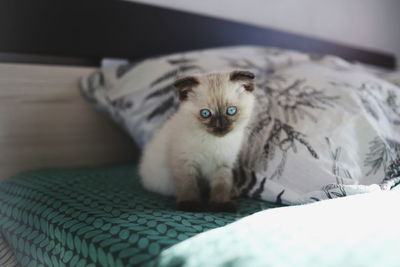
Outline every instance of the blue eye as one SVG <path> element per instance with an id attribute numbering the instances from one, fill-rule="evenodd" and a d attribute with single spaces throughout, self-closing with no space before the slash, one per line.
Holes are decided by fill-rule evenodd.
<path id="1" fill-rule="evenodd" d="M 228 107 L 226 111 L 227 115 L 233 116 L 234 115 L 237 113 L 237 108 L 233 106 L 229 106 L 231 107 Z"/>
<path id="2" fill-rule="evenodd" d="M 207 109 L 201 109 L 200 112 L 200 116 L 203 118 L 209 118 L 211 115 L 211 111 Z"/>

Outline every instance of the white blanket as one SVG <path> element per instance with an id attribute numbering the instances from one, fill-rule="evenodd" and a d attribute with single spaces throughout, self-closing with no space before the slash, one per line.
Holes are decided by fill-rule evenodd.
<path id="1" fill-rule="evenodd" d="M 400 239 L 400 217 L 397 212 L 397 206 L 400 201 L 400 192 L 380 192 L 331 200 L 307 205 L 271 209 L 248 216 L 230 225 L 203 233 L 182 242 L 162 252 L 155 266 L 182 266 L 189 267 L 206 266 L 210 267 L 217 266 L 250 266 L 254 267 L 283 266 L 305 266 L 309 267 L 318 266 L 379 266 L 391 267 L 399 266 L 398 252 Z"/>

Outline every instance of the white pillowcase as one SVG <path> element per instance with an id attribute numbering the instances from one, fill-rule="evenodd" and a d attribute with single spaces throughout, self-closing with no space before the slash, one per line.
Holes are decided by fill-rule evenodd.
<path id="1" fill-rule="evenodd" d="M 357 66 L 333 56 L 318 56 L 273 48 L 249 46 L 240 46 L 197 51 L 164 56 L 117 67 L 104 68 L 82 79 L 82 88 L 86 96 L 100 108 L 105 111 L 132 136 L 139 146 L 143 147 L 153 134 L 178 108 L 179 103 L 172 84 L 175 79 L 189 74 L 242 69 L 253 71 L 256 75 L 258 107 L 256 121 L 250 126 L 251 136 L 243 147 L 237 167 L 234 172 L 236 185 L 248 196 L 265 200 L 288 204 L 301 203 L 365 192 L 390 188 L 396 183 L 399 176 L 400 132 L 400 87 L 385 81 Z"/>
<path id="2" fill-rule="evenodd" d="M 247 181 L 254 181 L 247 194 L 253 197 L 271 201 L 281 201 L 285 203 L 303 203 L 390 188 L 396 184 L 400 173 L 400 87 L 360 70 L 352 70 L 352 65 L 339 59 L 328 58 L 317 62 L 308 62 L 281 69 L 258 84 L 262 92 L 259 98 L 262 107 L 259 113 L 259 119 L 252 125 L 253 133 L 241 156 L 238 177 L 248 176 Z"/>

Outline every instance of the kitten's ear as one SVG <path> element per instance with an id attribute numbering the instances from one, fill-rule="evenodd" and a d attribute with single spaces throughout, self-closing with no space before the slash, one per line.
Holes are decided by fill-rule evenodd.
<path id="1" fill-rule="evenodd" d="M 244 85 L 245 90 L 251 92 L 254 90 L 254 86 L 253 81 L 255 77 L 255 76 L 252 72 L 248 71 L 244 71 L 238 70 L 236 71 L 232 71 L 230 74 L 230 79 L 231 81 L 246 82 Z"/>
<path id="2" fill-rule="evenodd" d="M 180 101 L 182 101 L 186 100 L 189 92 L 192 91 L 192 88 L 200 84 L 196 77 L 188 76 L 190 77 L 185 77 L 177 80 L 174 82 L 174 86 L 177 88 Z"/>
<path id="3" fill-rule="evenodd" d="M 248 71 L 236 70 L 237 71 L 232 71 L 230 74 L 230 80 L 233 81 L 250 81 L 254 80 L 255 76 L 252 72 Z"/>

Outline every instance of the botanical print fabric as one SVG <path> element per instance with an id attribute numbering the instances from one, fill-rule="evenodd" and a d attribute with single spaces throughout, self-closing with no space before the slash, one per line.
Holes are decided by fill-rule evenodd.
<path id="1" fill-rule="evenodd" d="M 105 111 L 129 133 L 142 148 L 155 131 L 180 107 L 172 84 L 175 79 L 189 74 L 244 69 L 252 71 L 256 74 L 257 94 L 258 103 L 255 117 L 249 128 L 249 139 L 244 143 L 234 174 L 236 187 L 246 196 L 279 203 L 292 204 L 305 203 L 354 194 L 392 188 L 399 180 L 400 122 L 400 88 L 393 83 L 386 81 L 367 69 L 347 62 L 337 57 L 312 55 L 274 48 L 243 46 L 189 52 L 154 58 L 117 67 L 105 68 L 82 79 L 82 87 L 85 95 L 101 109 Z"/>
<path id="2" fill-rule="evenodd" d="M 242 187 L 249 196 L 277 202 L 292 203 L 301 203 L 390 188 L 396 183 L 395 177 L 399 177 L 400 146 L 399 137 L 400 101 L 399 90 L 396 86 L 364 72 L 352 71 L 347 68 L 333 66 L 327 61 L 305 63 L 282 69 L 259 83 L 259 100 L 262 104 L 256 120 L 252 125 L 249 141 L 244 147 L 236 173 L 238 187 Z"/>

